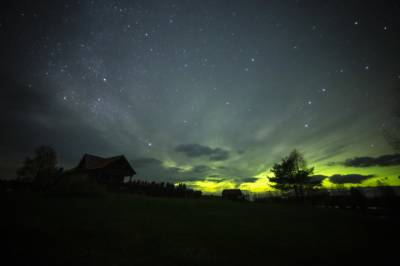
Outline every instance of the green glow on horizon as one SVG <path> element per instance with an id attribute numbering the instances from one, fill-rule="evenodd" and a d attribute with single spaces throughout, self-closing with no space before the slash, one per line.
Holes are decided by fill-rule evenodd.
<path id="1" fill-rule="evenodd" d="M 236 183 L 233 181 L 222 181 L 220 182 L 205 180 L 203 181 L 194 181 L 182 182 L 184 183 L 190 187 L 196 190 L 200 190 L 205 193 L 207 194 L 208 193 L 212 194 L 217 193 L 223 190 L 224 189 L 232 189 L 237 187 Z"/>
<path id="2" fill-rule="evenodd" d="M 224 189 L 237 188 L 254 193 L 260 193 L 275 190 L 269 181 L 268 176 L 274 176 L 270 171 L 274 163 L 290 153 L 294 146 L 303 154 L 310 167 L 314 167 L 314 175 L 322 175 L 328 177 L 335 175 L 353 175 L 374 176 L 358 183 L 335 184 L 327 178 L 323 180 L 322 188 L 369 186 L 376 186 L 380 184 L 395 186 L 400 186 L 400 166 L 347 167 L 342 163 L 349 159 L 363 156 L 376 157 L 394 152 L 383 137 L 375 139 L 374 143 L 381 143 L 373 148 L 366 141 L 350 140 L 348 146 L 336 152 L 330 150 L 326 147 L 335 147 L 346 141 L 338 133 L 312 141 L 308 140 L 296 145 L 284 142 L 279 142 L 268 150 L 261 146 L 256 146 L 242 154 L 234 154 L 226 161 L 210 161 L 205 158 L 194 159 L 190 162 L 179 158 L 170 157 L 162 163 L 166 167 L 177 167 L 182 169 L 181 176 L 182 182 L 194 189 L 203 191 L 205 193 L 219 193 Z M 213 139 L 211 147 L 223 147 L 227 150 L 234 150 L 234 145 L 225 143 L 220 139 Z M 211 169 L 202 175 L 192 175 L 192 171 L 196 165 L 204 165 Z M 260 139 L 265 139 L 272 129 L 268 126 L 260 133 Z M 254 181 L 242 182 L 246 178 L 254 178 Z M 194 181 L 185 181 L 186 176 L 194 179 Z"/>
<path id="3" fill-rule="evenodd" d="M 400 180 L 399 176 L 400 170 L 400 166 L 384 167 L 368 167 L 364 168 L 346 167 L 342 165 L 333 165 L 329 166 L 321 167 L 321 171 L 316 168 L 315 174 L 320 175 L 331 176 L 337 174 L 345 175 L 348 174 L 374 175 L 374 177 L 365 180 L 360 183 L 354 183 L 336 184 L 330 181 L 328 178 L 323 180 L 322 187 L 327 188 L 345 187 L 345 188 L 361 186 L 359 187 L 376 186 L 381 182 L 381 184 L 395 186 L 400 186 Z M 206 177 L 205 180 L 182 182 L 195 189 L 203 191 L 205 194 L 210 193 L 212 194 L 221 192 L 224 189 L 240 188 L 242 190 L 254 193 L 259 193 L 276 190 L 270 186 L 270 183 L 267 177 L 272 176 L 270 172 L 263 171 L 253 177 L 257 179 L 253 182 L 249 182 L 237 183 L 233 180 L 225 179 L 225 181 L 214 180 L 211 178 Z"/>

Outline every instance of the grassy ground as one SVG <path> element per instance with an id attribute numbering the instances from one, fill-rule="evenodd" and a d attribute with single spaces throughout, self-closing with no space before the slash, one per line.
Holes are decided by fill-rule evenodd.
<path id="1" fill-rule="evenodd" d="M 2 241 L 8 247 L 2 250 L 9 261 L 8 265 L 348 265 L 394 265 L 398 245 L 391 242 L 400 240 L 396 221 L 365 215 L 351 211 L 321 209 L 298 205 L 275 205 L 202 199 L 192 200 L 147 198 L 142 196 L 120 195 L 110 196 L 103 198 L 67 198 L 39 196 L 31 194 L 10 194 L 1 196 L 1 231 Z"/>

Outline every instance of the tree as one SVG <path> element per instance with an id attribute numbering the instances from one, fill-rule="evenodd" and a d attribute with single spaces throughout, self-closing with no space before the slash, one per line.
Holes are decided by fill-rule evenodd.
<path id="1" fill-rule="evenodd" d="M 384 136 L 387 141 L 392 147 L 396 152 L 400 152 L 400 124 L 399 122 L 398 128 L 391 128 L 393 129 L 384 128 L 384 132 L 383 130 Z M 400 117 L 399 115 L 399 119 L 400 121 Z"/>
<path id="2" fill-rule="evenodd" d="M 40 185 L 47 185 L 57 173 L 57 172 L 61 170 L 56 167 L 57 161 L 56 153 L 52 147 L 43 145 L 35 149 L 34 158 L 26 157 L 23 164 L 17 171 L 17 175 L 19 179 L 37 182 Z"/>
<path id="3" fill-rule="evenodd" d="M 283 158 L 280 163 L 275 163 L 271 171 L 276 176 L 272 177 L 269 177 L 269 180 L 275 184 L 272 185 L 273 187 L 283 191 L 294 191 L 297 198 L 300 199 L 303 197 L 305 187 L 310 185 L 311 178 L 310 176 L 313 172 L 314 168 L 308 168 L 305 160 L 303 156 L 297 150 L 293 150 L 289 156 Z"/>
<path id="4" fill-rule="evenodd" d="M 387 141 L 393 148 L 396 152 L 400 152 L 400 106 L 396 106 L 398 107 L 393 111 L 393 118 L 390 122 L 388 126 L 387 124 L 383 129 L 383 132 L 384 136 Z"/>

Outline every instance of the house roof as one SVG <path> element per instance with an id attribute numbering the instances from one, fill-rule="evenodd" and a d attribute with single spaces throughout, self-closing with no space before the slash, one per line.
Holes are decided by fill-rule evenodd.
<path id="1" fill-rule="evenodd" d="M 115 165 L 116 169 L 118 167 L 124 168 L 119 170 L 126 171 L 128 175 L 132 175 L 136 174 L 135 170 L 133 169 L 125 157 L 125 156 L 121 155 L 113 157 L 105 158 L 89 154 L 84 154 L 84 155 L 81 160 L 77 167 L 78 169 L 85 170 L 97 170 L 104 169 L 108 167 L 112 167 Z M 123 166 L 120 165 L 122 164 Z"/>

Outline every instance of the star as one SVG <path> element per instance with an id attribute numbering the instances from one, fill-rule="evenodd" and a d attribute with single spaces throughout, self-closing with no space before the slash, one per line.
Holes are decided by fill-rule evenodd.
<path id="1" fill-rule="evenodd" d="M 383 1 L 376 1 L 374 8 L 379 17 L 369 16 L 370 6 L 367 2 L 356 5 L 334 1 L 324 4 L 315 17 L 309 18 L 310 10 L 301 7 L 302 0 L 294 0 L 292 4 L 268 4 L 263 1 L 241 1 L 229 6 L 221 4 L 208 5 L 200 1 L 170 1 L 161 5 L 138 3 L 134 1 L 91 1 L 82 7 L 82 1 L 70 1 L 68 11 L 60 4 L 47 11 L 47 5 L 32 5 L 10 9 L 6 20 L 0 20 L 0 33 L 11 39 L 2 42 L 7 55 L 3 61 L 11 63 L 3 87 L 11 92 L 1 96 L 3 101 L 13 103 L 0 106 L 0 113 L 18 122 L 14 131 L 26 129 L 29 147 L 37 141 L 36 133 L 60 134 L 49 138 L 51 142 L 77 135 L 81 137 L 75 144 L 68 142 L 53 143 L 59 148 L 60 158 L 71 158 L 92 150 L 112 156 L 124 153 L 127 159 L 153 158 L 154 162 L 160 161 L 164 165 L 153 165 L 151 174 L 140 171 L 139 178 L 159 178 L 164 181 L 189 181 L 206 179 L 208 173 L 187 172 L 171 176 L 174 172 L 169 167 L 189 169 L 199 163 L 210 167 L 209 172 L 240 185 L 241 176 L 253 175 L 264 167 L 264 161 L 271 165 L 283 149 L 288 152 L 298 145 L 311 161 L 317 157 L 331 160 L 329 152 L 356 140 L 353 148 L 344 150 L 339 159 L 344 161 L 353 155 L 377 157 L 393 151 L 381 134 L 380 125 L 387 120 L 386 130 L 391 130 L 392 115 L 397 107 L 396 95 L 400 82 L 400 69 L 395 58 L 400 58 L 400 49 L 394 49 L 398 39 L 395 31 L 400 19 Z M 291 13 L 294 7 L 297 13 L 296 24 L 291 17 L 282 15 Z M 45 16 L 50 12 L 57 14 L 60 23 L 53 24 L 53 16 Z M 240 149 L 249 151 L 239 157 L 234 152 Z M 252 160 L 258 154 L 263 154 L 264 160 Z M 189 155 L 197 152 L 205 155 L 193 158 Z M 90 143 L 89 147 L 82 147 L 81 142 Z M 187 145 L 181 149 L 175 149 L 175 145 Z"/>

